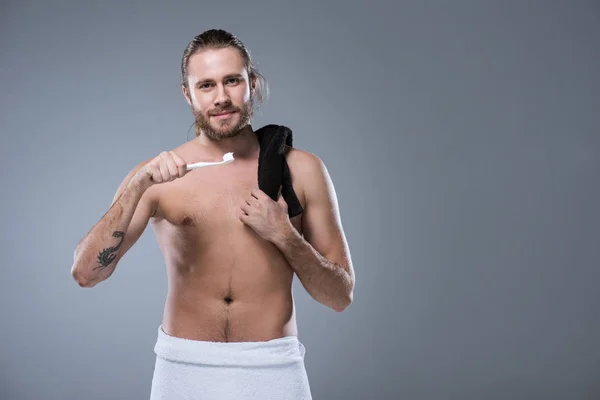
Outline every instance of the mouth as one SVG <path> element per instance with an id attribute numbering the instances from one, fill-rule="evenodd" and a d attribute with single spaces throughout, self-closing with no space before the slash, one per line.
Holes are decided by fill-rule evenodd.
<path id="1" fill-rule="evenodd" d="M 228 112 L 223 112 L 211 115 L 214 117 L 218 119 L 225 119 L 229 118 L 235 114 L 237 112 L 233 111 L 226 111 Z"/>

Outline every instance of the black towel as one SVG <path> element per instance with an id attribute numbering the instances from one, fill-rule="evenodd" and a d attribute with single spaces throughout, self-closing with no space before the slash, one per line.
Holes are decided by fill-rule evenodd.
<path id="1" fill-rule="evenodd" d="M 282 195 L 288 206 L 288 213 L 290 218 L 299 215 L 304 211 L 296 195 L 292 185 L 289 167 L 285 158 L 285 145 L 292 147 L 293 143 L 292 131 L 288 128 L 280 125 L 271 124 L 263 127 L 255 131 L 258 138 L 260 149 L 258 164 L 258 184 L 260 189 L 276 202 L 280 187 Z"/>

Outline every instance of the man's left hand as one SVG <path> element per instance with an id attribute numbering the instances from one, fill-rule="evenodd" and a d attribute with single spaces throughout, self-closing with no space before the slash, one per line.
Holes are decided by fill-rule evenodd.
<path id="1" fill-rule="evenodd" d="M 254 230 L 263 239 L 273 242 L 278 235 L 284 235 L 287 229 L 291 224 L 288 213 L 288 206 L 280 192 L 277 201 L 273 201 L 268 195 L 258 188 L 255 188 L 244 200 L 241 205 L 241 212 L 239 217 L 242 222 Z"/>

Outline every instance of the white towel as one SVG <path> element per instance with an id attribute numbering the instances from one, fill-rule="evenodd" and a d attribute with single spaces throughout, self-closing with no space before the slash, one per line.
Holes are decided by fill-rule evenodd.
<path id="1" fill-rule="evenodd" d="M 295 335 L 267 341 L 251 342 L 214 342 L 190 340 L 167 335 L 160 325 L 158 331 L 158 337 L 155 347 L 156 360 L 151 389 L 150 400 L 241 400 L 245 399 L 276 400 L 312 400 L 310 387 L 304 364 L 305 348 Z"/>

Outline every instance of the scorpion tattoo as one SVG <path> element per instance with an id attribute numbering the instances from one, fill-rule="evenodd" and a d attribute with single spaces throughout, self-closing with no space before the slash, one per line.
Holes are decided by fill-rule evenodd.
<path id="1" fill-rule="evenodd" d="M 124 232 L 120 231 L 115 231 L 112 236 L 116 238 L 120 238 L 119 243 L 115 246 L 106 248 L 99 253 L 97 258 L 100 265 L 94 268 L 94 270 L 100 268 L 105 268 L 113 262 L 117 255 L 115 254 L 119 249 L 123 242 L 124 238 Z"/>

